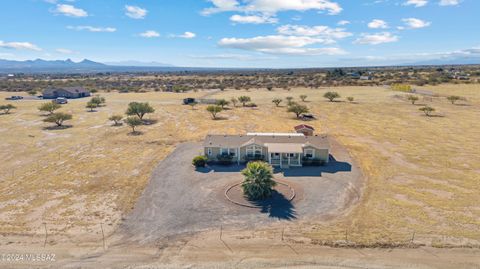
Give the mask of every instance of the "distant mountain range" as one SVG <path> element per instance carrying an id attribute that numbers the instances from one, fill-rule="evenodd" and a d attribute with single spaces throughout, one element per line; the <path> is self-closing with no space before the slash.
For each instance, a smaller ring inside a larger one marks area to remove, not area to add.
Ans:
<path id="1" fill-rule="evenodd" d="M 64 60 L 59 60 L 49 61 L 40 59 L 32 60 L 21 61 L 5 60 L 0 59 L 0 69 L 24 69 L 47 68 L 74 68 L 97 67 L 105 67 L 105 64 L 99 63 L 92 61 L 86 59 L 80 62 L 74 62 L 70 59 Z"/>
<path id="2" fill-rule="evenodd" d="M 6 60 L 0 59 L 0 74 L 17 73 L 86 73 L 109 72 L 161 72 L 216 71 L 220 72 L 230 70 L 268 70 L 264 68 L 212 68 L 190 67 L 178 67 L 171 65 L 162 63 L 154 62 L 124 61 L 118 62 L 101 63 L 85 59 L 79 62 L 75 62 L 70 59 L 64 60 L 51 60 L 53 61 L 39 59 L 22 61 Z M 405 64 L 399 66 L 446 65 L 461 65 L 480 64 L 480 57 L 457 57 L 445 59 L 438 59 Z"/>
<path id="3" fill-rule="evenodd" d="M 0 59 L 0 74 L 17 73 L 86 73 L 109 72 L 169 72 L 192 71 L 212 71 L 210 70 L 220 71 L 224 69 L 218 68 L 207 68 L 185 67 L 180 67 L 154 62 L 145 63 L 136 61 L 114 62 L 107 64 L 96 62 L 86 59 L 79 62 L 75 62 L 70 59 L 64 60 L 51 60 L 53 61 L 39 59 L 22 61 L 6 60 Z"/>
<path id="4" fill-rule="evenodd" d="M 104 63 L 107 65 L 114 66 L 121 66 L 140 67 L 176 67 L 173 65 L 163 63 L 155 62 L 151 62 L 131 61 L 120 61 L 118 62 L 108 62 Z"/>

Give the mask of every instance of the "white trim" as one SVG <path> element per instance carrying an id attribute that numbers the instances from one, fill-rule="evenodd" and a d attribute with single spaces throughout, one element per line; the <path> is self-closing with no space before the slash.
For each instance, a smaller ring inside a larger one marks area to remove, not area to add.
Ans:
<path id="1" fill-rule="evenodd" d="M 313 149 L 307 148 L 309 149 L 305 149 L 304 152 L 304 156 L 305 158 L 309 158 L 314 159 L 315 157 L 315 150 Z M 310 151 L 312 156 L 313 157 L 307 157 L 307 153 L 308 155 Z"/>
<path id="2" fill-rule="evenodd" d="M 207 156 L 212 156 L 213 152 L 212 153 L 212 148 L 207 148 Z"/>

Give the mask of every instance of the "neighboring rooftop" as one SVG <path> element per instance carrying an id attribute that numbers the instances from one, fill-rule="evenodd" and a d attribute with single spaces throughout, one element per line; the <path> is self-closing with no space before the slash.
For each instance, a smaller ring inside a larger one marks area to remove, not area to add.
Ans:
<path id="1" fill-rule="evenodd" d="M 296 131 L 304 129 L 308 129 L 313 131 L 315 130 L 314 127 L 311 126 L 306 124 L 300 124 L 302 125 L 298 125 L 293 128 L 296 130 Z"/>

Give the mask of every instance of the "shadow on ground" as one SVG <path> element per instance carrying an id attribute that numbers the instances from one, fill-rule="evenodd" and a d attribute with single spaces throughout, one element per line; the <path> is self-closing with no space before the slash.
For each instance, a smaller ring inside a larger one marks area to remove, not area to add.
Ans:
<path id="1" fill-rule="evenodd" d="M 196 171 L 202 173 L 218 172 L 231 173 L 237 173 L 241 171 L 247 167 L 244 165 L 238 165 L 234 164 L 230 165 L 224 165 L 216 164 L 214 165 L 209 165 L 206 167 L 204 167 L 196 168 Z"/>
<path id="2" fill-rule="evenodd" d="M 271 197 L 267 199 L 254 201 L 250 201 L 252 204 L 261 208 L 260 213 L 268 213 L 270 218 L 277 218 L 283 220 L 292 220 L 297 218 L 294 206 L 291 201 L 288 200 L 283 194 L 278 192 L 274 190 Z"/>

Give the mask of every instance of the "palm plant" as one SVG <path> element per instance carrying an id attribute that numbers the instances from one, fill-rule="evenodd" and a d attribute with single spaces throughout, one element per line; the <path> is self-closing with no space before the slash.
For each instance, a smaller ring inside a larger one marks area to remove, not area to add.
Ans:
<path id="1" fill-rule="evenodd" d="M 271 166 L 264 162 L 258 161 L 248 163 L 246 169 L 242 170 L 242 174 L 245 178 L 242 184 L 242 188 L 244 193 L 249 199 L 254 200 L 264 199 L 272 196 L 273 188 L 277 183 L 273 180 L 273 171 Z"/>

